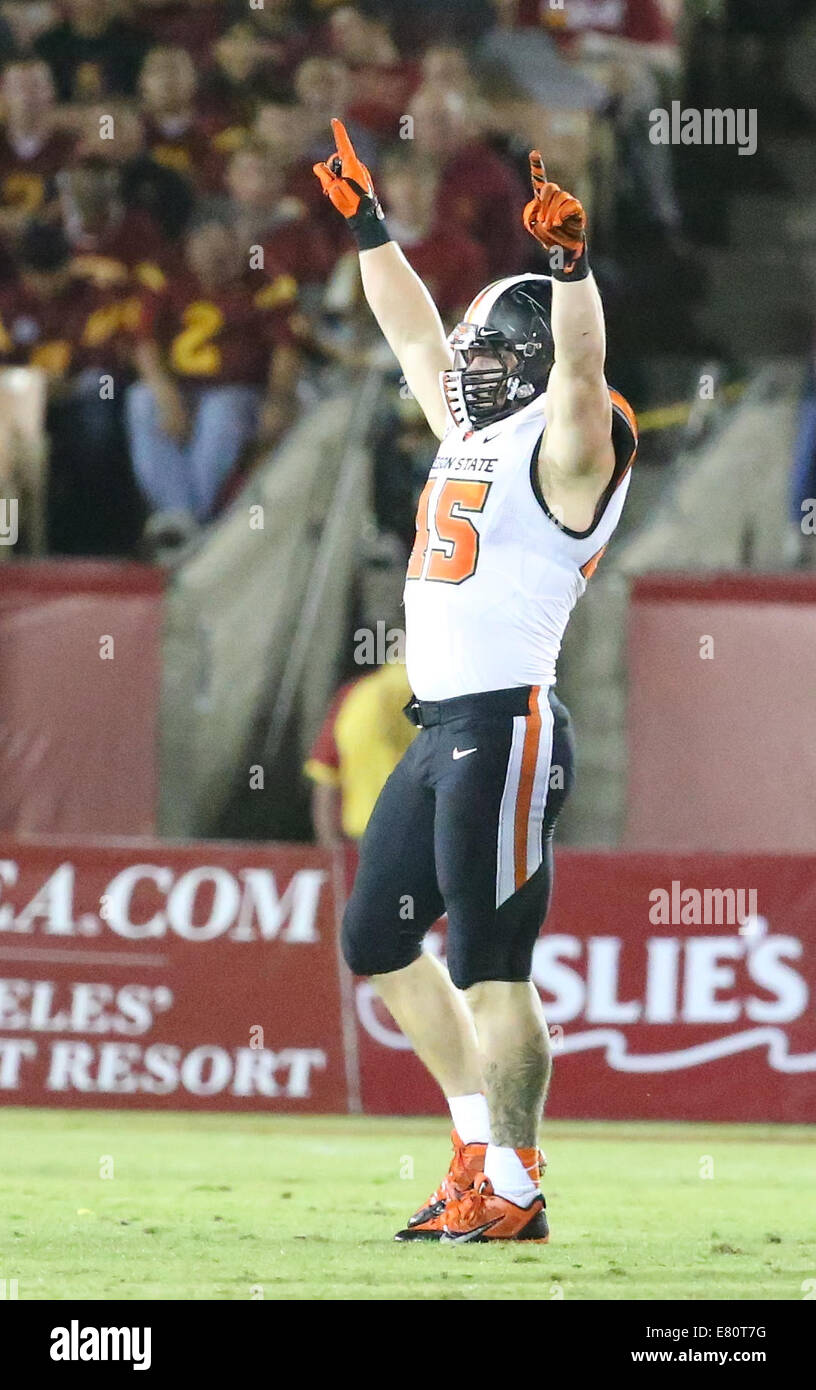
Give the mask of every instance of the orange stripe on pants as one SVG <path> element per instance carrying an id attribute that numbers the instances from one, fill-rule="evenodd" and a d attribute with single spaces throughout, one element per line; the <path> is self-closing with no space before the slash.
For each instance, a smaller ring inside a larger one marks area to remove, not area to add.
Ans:
<path id="1" fill-rule="evenodd" d="M 527 721 L 515 813 L 514 838 L 515 890 L 521 888 L 527 879 L 527 844 L 529 820 L 541 731 L 541 716 L 538 706 L 539 686 L 533 686 L 529 696 Z"/>

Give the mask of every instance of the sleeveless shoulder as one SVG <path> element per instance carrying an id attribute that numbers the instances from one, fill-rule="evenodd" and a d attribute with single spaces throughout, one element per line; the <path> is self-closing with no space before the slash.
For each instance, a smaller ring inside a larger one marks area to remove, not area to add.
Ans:
<path id="1" fill-rule="evenodd" d="M 615 467 L 610 486 L 614 489 L 634 461 L 638 445 L 638 430 L 636 416 L 629 402 L 619 393 L 610 386 L 609 394 L 612 405 L 612 441 L 615 454 Z"/>

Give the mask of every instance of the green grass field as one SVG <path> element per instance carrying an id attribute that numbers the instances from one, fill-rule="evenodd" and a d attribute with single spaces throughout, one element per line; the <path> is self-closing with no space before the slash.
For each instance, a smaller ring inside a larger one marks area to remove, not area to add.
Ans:
<path id="1" fill-rule="evenodd" d="M 0 1279 L 17 1279 L 19 1299 L 508 1299 L 802 1299 L 803 1281 L 816 1278 L 816 1244 L 811 1200 L 814 1165 L 813 1132 L 803 1127 L 555 1123 L 546 1127 L 547 1193 L 552 1233 L 549 1246 L 394 1245 L 391 1235 L 436 1184 L 448 1160 L 445 1122 L 334 1117 L 304 1118 L 9 1109 L 0 1110 Z"/>

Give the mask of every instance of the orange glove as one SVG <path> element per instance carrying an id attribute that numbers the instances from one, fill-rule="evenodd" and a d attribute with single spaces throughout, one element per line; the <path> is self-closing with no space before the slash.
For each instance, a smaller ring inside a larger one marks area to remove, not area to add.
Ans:
<path id="1" fill-rule="evenodd" d="M 313 170 L 334 207 L 346 218 L 362 250 L 386 243 L 390 238 L 385 228 L 383 211 L 374 191 L 372 178 L 368 168 L 359 160 L 343 123 L 337 119 L 331 121 L 337 149 L 327 162 L 314 164 Z"/>
<path id="2" fill-rule="evenodd" d="M 523 210 L 523 225 L 550 254 L 552 275 L 557 279 L 574 280 L 585 278 L 588 271 L 585 236 L 586 218 L 583 207 L 577 198 L 561 189 L 559 185 L 547 181 L 540 151 L 531 151 L 530 156 L 530 167 L 534 196 Z M 569 255 L 557 254 L 557 248 L 564 252 Z"/>

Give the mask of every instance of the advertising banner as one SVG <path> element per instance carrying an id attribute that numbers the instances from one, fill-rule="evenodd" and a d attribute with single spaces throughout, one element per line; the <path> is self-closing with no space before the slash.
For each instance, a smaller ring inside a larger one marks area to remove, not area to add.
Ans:
<path id="1" fill-rule="evenodd" d="M 0 840 L 0 1095 L 5 1104 L 314 1112 L 344 1111 L 350 1102 L 341 1014 L 331 863 L 326 853 L 308 847 L 210 845 L 174 846 L 153 842 L 98 845 L 22 844 Z"/>
<path id="2" fill-rule="evenodd" d="M 335 1113 L 443 1114 L 443 1097 L 365 981 L 353 980 L 338 956 L 338 928 L 347 889 L 343 866 L 323 851 L 301 845 L 165 844 L 154 841 L 16 841 L 0 839 L 0 1102 L 8 1104 Z M 806 856 L 675 855 L 562 851 L 558 856 L 553 908 L 536 947 L 533 972 L 549 1024 L 555 1061 L 549 1112 L 555 1118 L 810 1122 L 816 1117 L 816 859 Z M 444 957 L 443 921 L 429 935 L 428 947 Z"/>
<path id="3" fill-rule="evenodd" d="M 554 1066 L 548 1112 L 552 1117 L 807 1122 L 816 1118 L 816 858 L 678 855 L 566 852 L 558 854 L 553 908 L 535 949 L 533 978 L 540 991 L 551 1034 Z M 373 1113 L 442 1111 L 439 1092 L 366 982 L 356 982 L 363 1108 Z M 434 949 L 444 956 L 444 927 L 429 938 Z"/>

